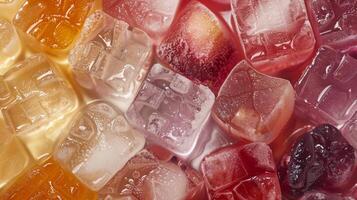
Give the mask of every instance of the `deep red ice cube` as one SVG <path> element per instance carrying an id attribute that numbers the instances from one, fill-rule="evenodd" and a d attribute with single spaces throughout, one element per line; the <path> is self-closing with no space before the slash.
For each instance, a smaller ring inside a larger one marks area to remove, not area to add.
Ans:
<path id="1" fill-rule="evenodd" d="M 171 27 L 168 33 L 157 49 L 157 53 L 160 60 L 170 66 L 171 68 L 192 80 L 197 81 L 208 86 L 216 92 L 230 71 L 241 57 L 238 53 L 234 38 L 224 23 L 210 10 L 203 4 L 197 1 L 192 1 L 181 11 Z"/>

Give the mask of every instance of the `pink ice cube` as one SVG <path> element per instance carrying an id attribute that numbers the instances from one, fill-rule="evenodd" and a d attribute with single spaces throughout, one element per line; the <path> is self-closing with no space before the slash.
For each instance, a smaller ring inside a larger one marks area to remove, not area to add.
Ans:
<path id="1" fill-rule="evenodd" d="M 178 8 L 181 0 L 103 0 L 104 11 L 114 17 L 125 21 L 131 25 L 139 28 L 143 30 L 147 33 L 154 38 L 158 38 L 164 34 L 167 30 L 171 24 Z"/>
<path id="2" fill-rule="evenodd" d="M 236 145 L 222 148 L 205 157 L 201 165 L 201 168 L 209 195 L 212 200 L 226 199 L 235 200 L 245 199 L 250 200 L 281 199 L 281 192 L 271 149 L 264 143 L 253 143 L 243 146 Z"/>
<path id="3" fill-rule="evenodd" d="M 345 49 L 357 45 L 357 0 L 348 0 L 344 1 L 336 0 L 312 0 L 311 5 L 312 11 L 319 28 L 319 30 L 323 46 L 324 45 L 330 45 L 336 48 Z"/>
<path id="4" fill-rule="evenodd" d="M 215 92 L 217 91 L 232 68 L 239 61 L 242 56 L 238 54 L 235 38 L 229 31 L 225 24 L 210 10 L 204 5 L 197 1 L 191 1 L 179 14 L 166 36 L 157 49 L 158 56 L 161 62 L 168 64 L 170 68 L 182 74 L 188 78 L 206 85 L 210 87 Z"/>
<path id="5" fill-rule="evenodd" d="M 280 71 L 300 64 L 307 60 L 312 55 L 315 45 L 315 39 L 312 27 L 309 21 L 305 5 L 304 0 L 272 0 L 268 1 L 264 0 L 232 0 L 232 5 L 236 31 L 240 38 L 246 57 L 258 70 L 272 74 Z"/>
<path id="6" fill-rule="evenodd" d="M 152 68 L 139 91 L 138 95 L 130 107 L 127 113 L 129 121 L 132 125 L 145 133 L 150 140 L 159 145 L 163 146 L 182 158 L 187 158 L 194 150 L 199 137 L 200 133 L 209 117 L 210 111 L 214 101 L 214 95 L 208 88 L 202 85 L 196 84 L 188 79 L 170 70 L 165 68 L 159 64 L 155 64 Z"/>
<path id="7" fill-rule="evenodd" d="M 318 52 L 312 63 L 305 71 L 295 86 L 297 94 L 297 109 L 299 114 L 304 117 L 308 117 L 316 123 L 330 123 L 334 125 L 338 128 L 340 128 L 357 113 L 357 60 L 347 54 L 342 54 L 328 47 L 321 47 Z"/>
<path id="8" fill-rule="evenodd" d="M 232 136 L 242 138 L 251 141 L 270 142 L 276 138 L 289 119 L 292 114 L 294 106 L 294 91 L 289 81 L 279 78 L 271 77 L 260 73 L 254 70 L 248 62 L 242 60 L 232 71 L 224 83 L 220 90 L 213 108 L 213 117 L 224 130 Z"/>

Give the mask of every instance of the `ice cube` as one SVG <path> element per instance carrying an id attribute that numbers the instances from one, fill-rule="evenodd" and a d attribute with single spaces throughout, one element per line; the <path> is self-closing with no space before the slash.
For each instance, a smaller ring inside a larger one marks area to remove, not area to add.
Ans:
<path id="1" fill-rule="evenodd" d="M 197 84 L 178 74 L 166 68 L 159 64 L 155 64 L 151 69 L 138 94 L 133 103 L 129 108 L 127 114 L 129 122 L 135 127 L 145 133 L 151 141 L 168 149 L 177 155 L 183 158 L 189 157 L 196 145 L 202 128 L 209 117 L 210 111 L 214 101 L 214 95 L 207 87 Z"/>
<path id="2" fill-rule="evenodd" d="M 295 86 L 297 94 L 297 108 L 298 112 L 301 116 L 308 117 L 315 123 L 330 123 L 340 128 L 357 112 L 357 60 L 347 54 L 342 54 L 328 47 L 321 47 L 318 52 L 311 65 L 307 67 L 307 68 Z"/>
<path id="3" fill-rule="evenodd" d="M 48 53 L 56 54 L 64 52 L 71 46 L 83 25 L 85 19 L 94 5 L 94 0 L 68 0 L 64 1 L 46 0 L 26 0 L 15 16 L 13 22 L 19 33 L 34 50 L 42 50 Z"/>
<path id="4" fill-rule="evenodd" d="M 206 127 L 203 129 L 203 133 L 199 139 L 200 143 L 195 147 L 196 154 L 190 157 L 190 161 L 191 165 L 194 169 L 199 170 L 200 166 L 200 164 L 205 156 L 209 154 L 215 150 L 228 145 L 232 144 L 233 142 L 225 133 L 214 121 L 211 117 L 207 123 Z"/>
<path id="5" fill-rule="evenodd" d="M 21 45 L 19 39 L 15 30 L 11 23 L 6 20 L 7 19 L 0 18 L 0 39 L 1 37 L 0 44 L 0 67 L 1 65 L 0 71 L 7 69 L 8 66 L 12 64 L 14 60 L 18 57 L 21 51 Z"/>
<path id="6" fill-rule="evenodd" d="M 35 166 L 17 179 L 15 183 L 10 186 L 4 193 L 0 195 L 0 199 L 5 200 L 20 200 L 29 199 L 33 200 L 54 199 L 65 199 L 72 200 L 81 199 L 92 200 L 96 199 L 96 193 L 88 189 L 76 179 L 74 175 L 68 172 L 61 167 L 53 158 L 50 158 L 43 163 L 43 164 Z"/>
<path id="7" fill-rule="evenodd" d="M 315 40 L 313 30 L 309 21 L 305 5 L 304 0 L 273 0 L 269 1 L 263 0 L 232 0 L 232 9 L 235 23 L 235 27 L 240 38 L 247 59 L 252 62 L 255 68 L 266 73 L 273 74 L 285 69 L 301 64 L 305 61 L 312 55 L 315 45 Z"/>
<path id="8" fill-rule="evenodd" d="M 13 180 L 26 169 L 29 165 L 31 161 L 30 156 L 25 149 L 18 139 L 16 138 L 1 124 L 1 129 L 2 131 L 0 135 L 0 190 L 2 190 L 9 182 Z"/>
<path id="9" fill-rule="evenodd" d="M 357 0 L 338 1 L 340 0 L 312 0 L 311 5 L 312 12 L 315 19 L 319 27 L 320 37 L 321 35 L 322 44 L 332 46 L 335 48 L 343 49 L 347 49 L 350 47 L 356 46 L 357 42 Z"/>
<path id="10" fill-rule="evenodd" d="M 229 72 L 241 57 L 238 53 L 238 48 L 235 43 L 236 42 L 226 26 L 215 14 L 202 4 L 196 1 L 192 1 L 181 11 L 171 27 L 168 33 L 157 49 L 158 56 L 163 63 L 167 63 L 174 70 L 182 74 L 192 80 L 197 81 L 210 87 L 216 93 Z"/>
<path id="11" fill-rule="evenodd" d="M 0 0 L 0 3 L 10 3 L 14 0 Z"/>
<path id="12" fill-rule="evenodd" d="M 147 200 L 164 200 L 168 199 L 177 200 L 190 199 L 191 195 L 196 195 L 199 191 L 196 189 L 202 189 L 202 179 L 198 173 L 186 166 L 182 167 L 180 163 L 168 162 L 160 161 L 150 152 L 146 150 L 143 150 L 128 162 L 124 168 L 116 174 L 114 178 L 101 190 L 99 192 L 100 199 L 122 198 L 127 197 L 130 199 Z"/>
<path id="13" fill-rule="evenodd" d="M 286 151 L 286 155 L 282 158 L 279 170 L 279 176 L 282 189 L 284 196 L 296 199 L 296 198 L 313 189 L 329 189 L 333 191 L 345 189 L 349 182 L 353 181 L 356 158 L 354 149 L 347 142 L 342 136 L 340 131 L 335 127 L 329 124 L 322 124 L 317 126 L 313 129 L 307 132 L 295 139 Z"/>
<path id="14" fill-rule="evenodd" d="M 0 77 L 0 108 L 4 119 L 8 126 L 14 134 L 18 135 L 20 139 L 24 141 L 35 158 L 39 158 L 45 154 L 51 153 L 53 145 L 61 132 L 61 127 L 65 126 L 78 106 L 78 99 L 72 87 L 58 68 L 54 65 L 43 55 L 36 55 L 29 58 L 17 65 Z"/>
<path id="15" fill-rule="evenodd" d="M 56 159 L 86 185 L 93 190 L 97 191 L 107 183 L 115 174 L 119 170 L 124 167 L 125 163 L 143 148 L 145 143 L 144 136 L 132 129 L 127 122 L 123 115 L 112 105 L 102 101 L 94 101 L 86 106 L 78 113 L 70 127 L 69 134 L 57 147 L 54 154 Z"/>
<path id="16" fill-rule="evenodd" d="M 152 45 L 150 39 L 145 33 L 138 29 L 129 27 L 125 22 L 116 20 L 101 11 L 97 11 L 87 18 L 79 40 L 75 47 L 71 52 L 69 57 L 69 61 L 72 66 L 75 77 L 79 84 L 91 92 L 97 92 L 100 97 L 112 102 L 119 107 L 122 112 L 125 112 L 134 98 L 141 83 L 145 77 L 148 69 L 151 63 Z"/>
<path id="17" fill-rule="evenodd" d="M 275 199 L 281 199 L 281 192 L 271 149 L 264 143 L 253 143 L 242 146 L 235 145 L 222 148 L 206 156 L 201 164 L 201 170 L 203 174 L 206 186 L 211 199 L 229 199 L 233 200 L 244 199 L 252 200 Z"/>
<path id="18" fill-rule="evenodd" d="M 289 81 L 279 78 L 271 77 L 260 73 L 254 70 L 248 62 L 242 60 L 232 71 L 221 88 L 213 108 L 213 117 L 225 131 L 235 137 L 239 137 L 251 141 L 258 141 L 270 143 L 275 138 L 276 138 L 292 114 L 294 106 L 294 91 Z"/>
<path id="19" fill-rule="evenodd" d="M 103 3 L 104 11 L 116 18 L 127 22 L 132 26 L 137 27 L 141 29 L 147 33 L 153 38 L 158 39 L 165 34 L 167 30 L 170 26 L 172 22 L 177 10 L 179 6 L 180 0 L 128 0 L 104 0 Z"/>

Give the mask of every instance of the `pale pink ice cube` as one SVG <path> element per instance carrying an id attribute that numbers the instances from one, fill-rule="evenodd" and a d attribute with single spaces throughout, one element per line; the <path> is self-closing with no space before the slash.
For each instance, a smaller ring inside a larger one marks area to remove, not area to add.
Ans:
<path id="1" fill-rule="evenodd" d="M 149 139 L 155 143 L 165 147 L 180 157 L 185 158 L 189 157 L 194 150 L 201 131 L 209 117 L 211 108 L 214 102 L 214 95 L 207 87 L 195 83 L 181 75 L 174 72 L 166 68 L 159 64 L 152 65 L 152 67 L 137 96 L 127 113 L 129 121 L 132 125 L 145 133 Z"/>
<path id="2" fill-rule="evenodd" d="M 242 61 L 233 69 L 221 88 L 217 97 L 212 111 L 213 117 L 220 126 L 228 133 L 233 136 L 245 139 L 251 141 L 257 141 L 269 143 L 275 139 L 288 121 L 293 112 L 294 104 L 294 91 L 292 86 L 288 80 L 268 76 L 258 72 L 246 61 Z"/>
<path id="3" fill-rule="evenodd" d="M 264 143 L 252 143 L 243 146 L 235 145 L 222 148 L 212 153 L 206 157 L 201 164 L 201 168 L 205 182 L 205 184 L 211 200 L 225 199 L 234 200 L 239 200 L 243 199 L 252 200 L 281 199 L 281 194 L 279 182 L 275 165 L 273 158 L 272 152 L 268 145 Z"/>
<path id="4" fill-rule="evenodd" d="M 312 0 L 311 5 L 312 12 L 318 25 L 321 38 L 322 45 L 329 45 L 341 49 L 347 49 L 357 45 L 357 0 L 347 0 L 343 1 L 339 0 Z"/>
<path id="5" fill-rule="evenodd" d="M 142 200 L 183 200 L 191 197 L 201 190 L 203 189 L 203 178 L 195 171 L 183 166 L 179 163 L 169 162 L 164 162 L 159 160 L 152 154 L 149 151 L 143 150 L 128 162 L 124 168 L 116 174 L 114 178 L 101 190 L 99 192 L 99 199 L 117 198 L 121 199 L 124 198 Z"/>
<path id="6" fill-rule="evenodd" d="M 232 0 L 233 18 L 234 16 L 236 31 L 240 38 L 246 57 L 258 70 L 272 74 L 280 71 L 300 64 L 307 60 L 312 55 L 315 45 L 315 39 L 313 30 L 309 20 L 304 1 L 305 0 Z"/>
<path id="7" fill-rule="evenodd" d="M 307 68 L 295 86 L 297 94 L 297 110 L 300 115 L 304 117 L 309 117 L 314 123 L 329 123 L 334 125 L 338 128 L 340 128 L 357 113 L 357 60 L 347 54 L 340 53 L 328 47 L 321 47 L 318 52 L 311 65 L 307 67 Z"/>
<path id="8" fill-rule="evenodd" d="M 126 163 L 129 160 L 144 147 L 145 141 L 144 136 L 130 127 L 123 114 L 118 111 L 113 105 L 103 101 L 95 101 L 85 106 L 77 115 L 68 129 L 69 133 L 57 147 L 54 154 L 56 160 L 60 162 L 66 169 L 70 171 L 80 180 L 91 189 L 96 191 L 103 187 Z"/>
<path id="9" fill-rule="evenodd" d="M 85 23 L 78 42 L 71 52 L 69 57 L 69 61 L 72 67 L 75 78 L 80 85 L 91 93 L 97 93 L 98 96 L 107 100 L 119 107 L 121 111 L 125 112 L 135 97 L 141 83 L 145 77 L 152 60 L 152 44 L 150 39 L 145 33 L 138 29 L 129 27 L 127 23 L 114 19 L 100 10 L 88 17 Z"/>
<path id="10" fill-rule="evenodd" d="M 178 8 L 180 4 L 180 0 L 104 0 L 103 3 L 104 11 L 114 17 L 125 21 L 131 25 L 139 28 L 143 30 L 147 33 L 152 37 L 157 39 L 163 35 L 167 30 L 171 24 Z"/>

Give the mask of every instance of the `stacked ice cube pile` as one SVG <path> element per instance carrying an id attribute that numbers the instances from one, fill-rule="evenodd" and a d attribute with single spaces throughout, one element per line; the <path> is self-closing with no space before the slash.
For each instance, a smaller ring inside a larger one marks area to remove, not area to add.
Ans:
<path id="1" fill-rule="evenodd" d="M 357 0 L 351 0 L 0 0 L 0 200 L 84 199 L 125 200 L 270 200 L 290 199 L 311 200 L 357 200 Z"/>

